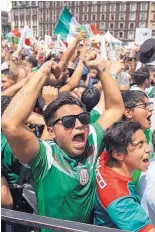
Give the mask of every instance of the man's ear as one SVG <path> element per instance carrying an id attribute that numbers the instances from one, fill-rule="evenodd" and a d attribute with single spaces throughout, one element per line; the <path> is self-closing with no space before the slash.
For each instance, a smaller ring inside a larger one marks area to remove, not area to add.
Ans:
<path id="1" fill-rule="evenodd" d="M 124 115 L 128 120 L 132 120 L 133 116 L 133 112 L 132 109 L 129 109 L 125 108 Z"/>
<path id="2" fill-rule="evenodd" d="M 118 161 L 123 161 L 124 159 L 124 155 L 121 153 L 112 152 L 112 156 Z"/>
<path id="3" fill-rule="evenodd" d="M 53 140 L 57 137 L 56 136 L 54 132 L 53 127 L 47 127 L 47 130 L 52 140 Z"/>

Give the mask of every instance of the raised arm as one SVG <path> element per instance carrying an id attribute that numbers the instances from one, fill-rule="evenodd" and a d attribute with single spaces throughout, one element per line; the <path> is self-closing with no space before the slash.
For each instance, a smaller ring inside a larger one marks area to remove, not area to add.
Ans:
<path id="1" fill-rule="evenodd" d="M 20 90 L 18 92 L 12 100 L 7 108 L 4 113 L 2 119 L 2 129 L 7 138 L 13 153 L 22 163 L 28 163 L 35 157 L 38 152 L 39 148 L 39 144 L 38 140 L 34 134 L 25 127 L 25 124 L 33 109 L 36 101 L 41 89 L 48 80 L 51 72 L 51 68 L 53 64 L 53 61 L 49 61 L 42 65 L 39 71 L 35 73 L 32 79 L 30 79 L 28 83 Z"/>
<path id="2" fill-rule="evenodd" d="M 1 96 L 14 96 L 24 85 L 28 82 L 28 78 L 25 78 L 23 79 L 17 83 L 12 86 L 11 86 L 5 90 L 1 93 Z"/>
<path id="3" fill-rule="evenodd" d="M 102 126 L 104 130 L 111 126 L 114 123 L 120 120 L 123 114 L 124 108 L 124 106 L 120 91 L 117 83 L 114 79 L 111 74 L 111 69 L 110 71 L 111 66 L 110 62 L 106 62 L 103 60 L 94 60 L 92 61 L 85 61 L 86 66 L 89 68 L 95 68 L 98 72 L 99 78 L 101 82 L 104 94 L 105 104 L 105 110 L 98 120 L 98 123 Z"/>
<path id="4" fill-rule="evenodd" d="M 73 88 L 75 88 L 79 85 L 83 70 L 84 66 L 83 62 L 80 60 L 79 60 L 78 64 L 76 68 L 76 69 L 71 77 L 69 82 L 67 84 L 60 88 L 60 92 L 67 91 L 71 91 L 75 89 Z"/>
<path id="5" fill-rule="evenodd" d="M 83 58 L 87 52 L 86 44 L 84 43 L 83 47 L 80 52 L 79 61 L 77 66 L 76 69 L 71 77 L 69 82 L 65 85 L 62 88 L 61 86 L 60 92 L 67 91 L 71 91 L 75 89 L 73 88 L 76 88 L 80 83 L 81 77 L 83 72 L 84 66 L 83 62 Z"/>
<path id="6" fill-rule="evenodd" d="M 83 31 L 79 33 L 71 45 L 64 54 L 63 54 L 61 59 L 59 63 L 59 66 L 62 71 L 65 69 L 68 63 L 71 59 L 78 45 L 81 40 L 85 40 L 86 36 L 86 32 L 84 31 Z"/>

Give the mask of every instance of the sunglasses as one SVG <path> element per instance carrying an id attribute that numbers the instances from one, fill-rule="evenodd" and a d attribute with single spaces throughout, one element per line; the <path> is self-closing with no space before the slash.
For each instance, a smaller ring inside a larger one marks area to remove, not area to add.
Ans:
<path id="1" fill-rule="evenodd" d="M 136 105 L 130 106 L 132 107 L 126 107 L 129 108 L 135 108 L 136 107 L 148 110 L 152 109 L 151 110 L 153 109 L 153 102 L 146 102 L 148 103 L 144 103 Z"/>
<path id="2" fill-rule="evenodd" d="M 62 117 L 56 120 L 50 124 L 50 126 L 54 126 L 55 124 L 61 120 L 64 127 L 67 128 L 72 128 L 76 125 L 75 124 L 77 118 L 79 120 L 81 124 L 86 125 L 90 123 L 90 116 L 88 112 L 83 112 L 77 115 L 70 115 Z"/>

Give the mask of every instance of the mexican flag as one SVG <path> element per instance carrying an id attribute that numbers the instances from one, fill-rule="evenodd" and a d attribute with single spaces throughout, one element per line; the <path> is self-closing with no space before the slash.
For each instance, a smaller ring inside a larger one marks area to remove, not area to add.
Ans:
<path id="1" fill-rule="evenodd" d="M 73 17 L 66 6 L 65 6 L 59 18 L 56 26 L 54 30 L 54 34 L 56 35 L 60 35 L 61 39 L 67 42 L 68 43 L 75 37 L 76 37 L 78 30 L 78 29 L 81 25 L 77 22 L 75 17 Z"/>
<path id="2" fill-rule="evenodd" d="M 21 37 L 21 33 L 16 29 L 13 30 L 7 34 L 6 35 L 7 38 L 10 38 L 15 37 L 13 38 L 19 37 L 17 38 Z"/>
<path id="3" fill-rule="evenodd" d="M 85 24 L 85 27 L 88 33 L 89 37 L 91 37 L 95 35 L 103 35 L 101 34 L 103 33 L 96 29 L 96 28 L 94 24 Z"/>

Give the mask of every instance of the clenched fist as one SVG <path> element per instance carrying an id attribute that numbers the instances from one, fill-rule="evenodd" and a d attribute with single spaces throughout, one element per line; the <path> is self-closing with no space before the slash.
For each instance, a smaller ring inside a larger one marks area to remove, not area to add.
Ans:
<path id="1" fill-rule="evenodd" d="M 48 86 L 44 86 L 42 92 L 42 97 L 46 106 L 50 104 L 51 102 L 55 100 L 58 94 L 58 89 L 54 87 Z"/>

